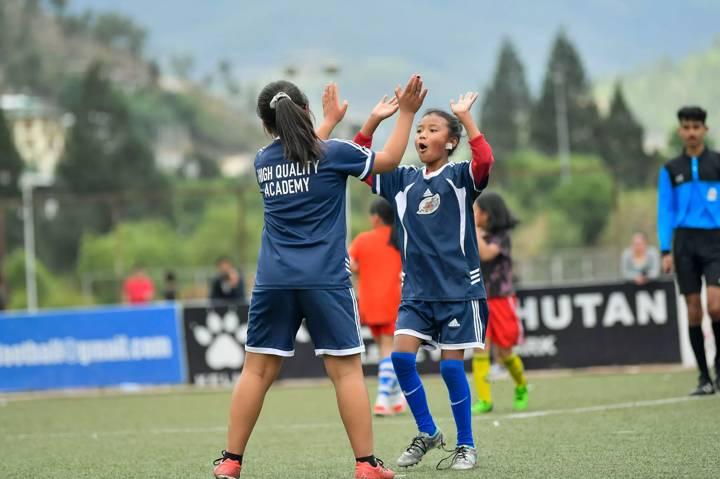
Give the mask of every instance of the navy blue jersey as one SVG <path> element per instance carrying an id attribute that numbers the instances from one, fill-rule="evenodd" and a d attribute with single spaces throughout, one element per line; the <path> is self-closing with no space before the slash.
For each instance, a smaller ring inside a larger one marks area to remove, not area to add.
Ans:
<path id="1" fill-rule="evenodd" d="M 264 201 L 264 222 L 255 285 L 259 289 L 345 289 L 351 286 L 348 254 L 346 247 L 346 227 L 345 198 L 347 176 L 353 176 L 364 179 L 370 175 L 374 160 L 374 152 L 349 141 L 331 140 L 323 141 L 324 155 L 322 159 L 307 164 L 286 160 L 281 142 L 277 139 L 257 153 L 254 164 L 258 182 Z"/>
<path id="2" fill-rule="evenodd" d="M 470 162 L 447 163 L 441 170 L 428 174 L 424 168 L 420 169 L 410 166 L 403 166 L 391 172 L 372 176 L 372 190 L 385 198 L 395 206 L 399 245 L 403 264 L 403 300 L 446 301 L 460 301 L 486 298 L 481 272 L 472 205 L 475 200 L 487 183 L 487 175 L 474 181 Z"/>

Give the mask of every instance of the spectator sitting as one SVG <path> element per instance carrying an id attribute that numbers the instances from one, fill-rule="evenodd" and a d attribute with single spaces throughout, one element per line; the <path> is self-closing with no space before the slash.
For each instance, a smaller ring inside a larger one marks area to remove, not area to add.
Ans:
<path id="1" fill-rule="evenodd" d="M 219 274 L 213 279 L 210 290 L 210 298 L 212 302 L 223 302 L 241 304 L 246 304 L 245 291 L 245 285 L 242 275 L 234 266 L 230 258 L 223 256 L 216 261 L 216 266 Z"/>
<path id="2" fill-rule="evenodd" d="M 638 285 L 646 284 L 649 280 L 657 278 L 660 273 L 660 258 L 657 248 L 648 246 L 647 236 L 643 233 L 640 232 L 633 234 L 631 247 L 626 248 L 623 252 L 621 262 L 621 274 L 624 279 L 632 281 Z"/>
<path id="3" fill-rule="evenodd" d="M 152 301 L 155 293 L 155 289 L 152 279 L 145 273 L 144 268 L 140 265 L 135 265 L 130 276 L 125 281 L 123 287 L 123 292 L 124 302 L 130 304 L 143 304 Z"/>

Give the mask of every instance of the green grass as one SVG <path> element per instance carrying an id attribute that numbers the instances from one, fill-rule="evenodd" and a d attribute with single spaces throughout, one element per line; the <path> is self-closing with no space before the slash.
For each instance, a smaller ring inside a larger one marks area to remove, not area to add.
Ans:
<path id="1" fill-rule="evenodd" d="M 718 453 L 720 396 L 691 400 L 683 397 L 696 380 L 692 372 L 630 374 L 579 374 L 532 378 L 531 407 L 526 414 L 514 415 L 511 410 L 512 386 L 507 380 L 496 383 L 494 389 L 496 411 L 473 421 L 480 454 L 480 468 L 470 472 L 437 472 L 435 466 L 445 453 L 433 450 L 419 466 L 397 472 L 407 478 L 462 477 L 505 478 L 509 477 L 562 478 L 718 477 Z M 211 478 L 210 463 L 224 446 L 229 390 L 206 392 L 193 391 L 20 400 L 0 401 L 0 478 Z M 334 403 L 334 394 L 328 383 L 315 386 L 280 386 L 272 388 L 246 454 L 243 478 L 352 478 L 353 458 Z M 376 454 L 390 465 L 416 432 L 410 415 L 375 420 Z M 454 429 L 445 389 L 437 376 L 425 380 L 431 407 L 440 427 L 454 438 Z M 669 398 L 683 398 L 674 403 L 649 402 Z"/>

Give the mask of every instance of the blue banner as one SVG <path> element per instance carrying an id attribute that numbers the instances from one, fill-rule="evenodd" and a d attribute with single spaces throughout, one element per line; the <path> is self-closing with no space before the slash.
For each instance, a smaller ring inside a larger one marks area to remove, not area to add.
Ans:
<path id="1" fill-rule="evenodd" d="M 180 346 L 176 308 L 172 306 L 151 306 L 147 307 L 122 307 L 44 312 L 33 314 L 0 314 L 0 391 L 9 391 L 110 386 L 129 384 L 163 384 L 180 383 L 184 381 L 183 353 Z"/>

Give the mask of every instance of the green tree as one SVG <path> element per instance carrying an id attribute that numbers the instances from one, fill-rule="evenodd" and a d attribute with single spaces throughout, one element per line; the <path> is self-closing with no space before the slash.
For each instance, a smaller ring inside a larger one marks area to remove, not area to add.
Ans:
<path id="1" fill-rule="evenodd" d="M 64 154 L 57 166 L 56 175 L 59 187 L 77 195 L 117 193 L 123 193 L 133 201 L 124 202 L 117 196 L 114 203 L 99 200 L 78 202 L 61 208 L 57 218 L 38 226 L 42 234 L 38 234 L 38 250 L 47 252 L 47 257 L 55 259 L 46 261 L 55 267 L 70 268 L 74 264 L 79 241 L 84 232 L 107 232 L 121 213 L 124 218 L 138 218 L 167 213 L 167 201 L 162 198 L 149 199 L 146 195 L 150 192 L 161 192 L 168 189 L 168 183 L 165 177 L 157 170 L 149 139 L 139 128 L 121 95 L 114 90 L 110 82 L 105 78 L 102 65 L 95 63 L 89 67 L 77 94 L 70 95 L 70 109 L 76 121 L 70 130 Z"/>
<path id="2" fill-rule="evenodd" d="M 615 87 L 608 116 L 602 122 L 602 140 L 599 144 L 600 153 L 616 181 L 628 187 L 636 187 L 646 185 L 655 178 L 655 162 L 643 151 L 643 129 L 630 110 L 625 100 L 621 86 L 618 82 Z"/>
<path id="3" fill-rule="evenodd" d="M 7 26 L 6 28 L 7 20 L 7 15 L 5 10 L 6 6 L 3 2 L 0 2 L 0 59 L 6 58 L 7 52 Z"/>
<path id="4" fill-rule="evenodd" d="M 49 0 L 50 7 L 54 10 L 55 15 L 58 19 L 62 19 L 69 2 L 68 0 Z"/>
<path id="5" fill-rule="evenodd" d="M 486 91 L 481 110 L 481 123 L 483 132 L 487 135 L 495 153 L 501 156 L 519 149 L 523 146 L 524 140 L 523 134 L 526 129 L 531 99 L 525 76 L 524 68 L 511 42 L 507 39 L 503 42 L 500 52 L 497 66 L 492 84 Z"/>
<path id="6" fill-rule="evenodd" d="M 597 151 L 596 138 L 599 127 L 599 115 L 592 96 L 589 82 L 586 77 L 580 56 L 574 46 L 562 31 L 560 32 L 554 43 L 544 80 L 541 95 L 532 112 L 530 121 L 532 145 L 546 153 L 556 153 L 558 149 L 558 137 L 556 124 L 557 114 L 556 105 L 565 103 L 570 148 L 574 152 L 592 153 Z"/>
<path id="7" fill-rule="evenodd" d="M 591 174 L 574 175 L 572 181 L 560 185 L 553 191 L 551 196 L 553 209 L 562 212 L 567 222 L 579 226 L 583 245 L 587 246 L 596 244 L 608 221 L 613 203 L 613 184 L 611 176 L 605 172 L 595 172 Z"/>
<path id="8" fill-rule="evenodd" d="M 140 56 L 143 50 L 147 36 L 147 32 L 141 27 L 135 24 L 131 18 L 117 13 L 99 14 L 95 19 L 94 30 L 94 36 L 100 42 L 108 46 L 116 48 L 124 49 L 136 56 Z"/>
<path id="9" fill-rule="evenodd" d="M 0 199 L 20 196 L 19 185 L 19 179 L 23 169 L 23 161 L 16 148 L 9 129 L 2 109 L 0 109 Z"/>
<path id="10" fill-rule="evenodd" d="M 75 193 L 101 193 L 140 190 L 153 190 L 166 187 L 168 183 L 156 168 L 149 140 L 134 124 L 132 116 L 121 95 L 115 92 L 111 84 L 105 77 L 102 64 L 96 63 L 89 67 L 81 87 L 81 93 L 71 108 L 75 121 L 68 138 L 65 154 L 58 165 L 57 174 L 60 184 Z"/>

